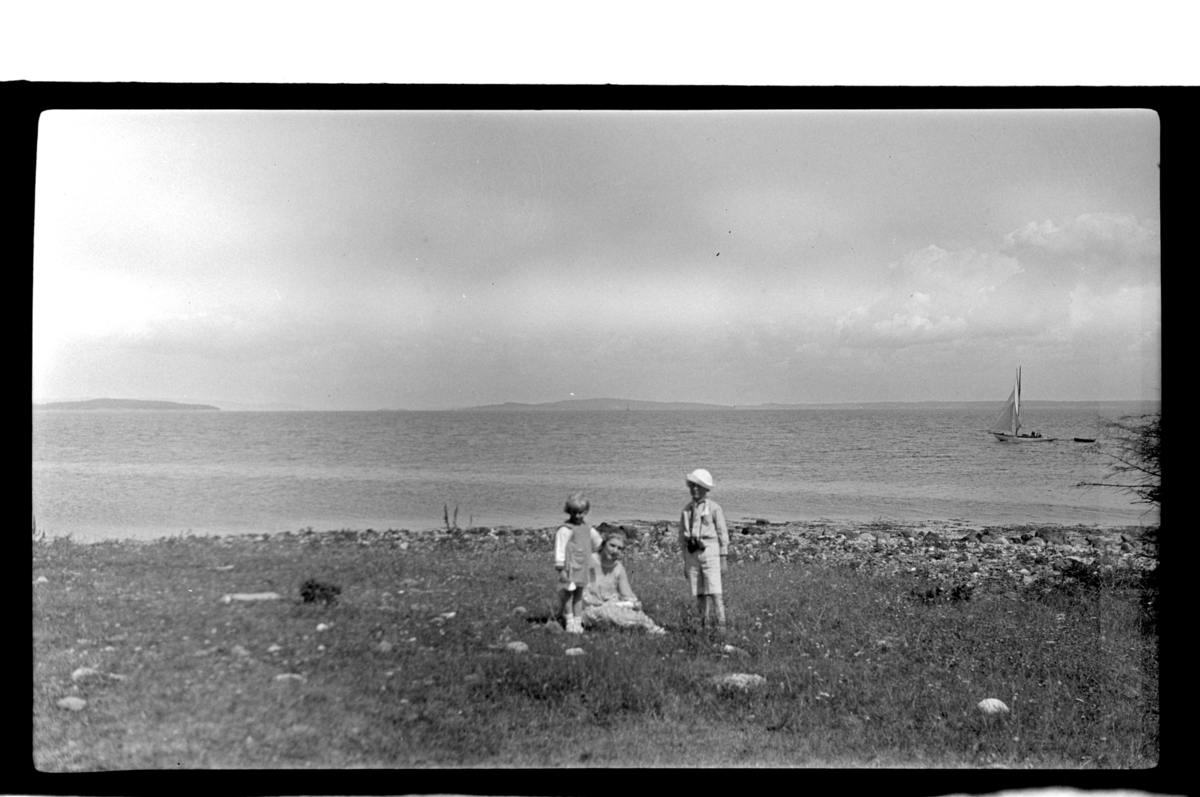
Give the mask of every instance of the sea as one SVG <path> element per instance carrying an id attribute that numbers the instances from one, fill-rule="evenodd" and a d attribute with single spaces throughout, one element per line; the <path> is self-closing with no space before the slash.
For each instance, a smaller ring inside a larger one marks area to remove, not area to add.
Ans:
<path id="1" fill-rule="evenodd" d="M 1075 436 L 1104 440 L 1103 420 L 1144 409 L 1138 403 L 1025 407 L 1024 425 L 1061 440 L 1029 444 L 1000 443 L 984 431 L 1000 408 L 999 403 L 945 407 L 921 405 L 747 410 L 265 412 L 138 410 L 41 410 L 32 412 L 32 510 L 38 532 L 85 541 L 317 530 L 428 530 L 445 527 L 549 527 L 562 521 L 564 500 L 578 490 L 590 497 L 592 523 L 675 520 L 689 498 L 683 477 L 698 466 L 710 470 L 716 483 L 711 497 L 722 505 L 730 522 L 818 520 L 954 520 L 978 524 L 1156 525 L 1159 513 L 1119 490 L 1078 486 L 1104 478 L 1109 464 L 1096 445 L 1074 442 Z"/>

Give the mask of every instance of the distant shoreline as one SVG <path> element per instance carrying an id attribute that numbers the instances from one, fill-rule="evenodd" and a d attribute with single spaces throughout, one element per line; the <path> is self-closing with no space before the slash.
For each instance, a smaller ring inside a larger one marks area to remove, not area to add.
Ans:
<path id="1" fill-rule="evenodd" d="M 466 412 L 471 411 L 512 412 L 529 411 L 619 411 L 658 410 L 727 411 L 800 410 L 823 409 L 889 409 L 893 408 L 970 409 L 1000 406 L 1001 402 L 989 401 L 850 402 L 838 403 L 726 405 L 683 402 L 664 402 L 611 399 L 580 399 L 533 404 L 510 402 L 499 404 L 456 408 L 448 411 Z M 1085 409 L 1095 407 L 1143 407 L 1155 412 L 1162 404 L 1156 400 L 1117 400 L 1069 401 L 1027 400 L 1022 405 L 1031 408 L 1066 408 Z"/>
<path id="2" fill-rule="evenodd" d="M 219 407 L 202 404 L 187 404 L 165 401 L 153 401 L 114 399 L 97 399 L 86 401 L 64 402 L 54 402 L 32 405 L 33 411 L 78 410 L 145 410 L 220 411 Z"/>
<path id="3" fill-rule="evenodd" d="M 691 411 L 728 412 L 880 409 L 987 409 L 998 407 L 1002 402 L 988 400 L 974 401 L 858 402 L 791 404 L 774 403 L 731 405 L 685 402 L 666 402 L 600 398 L 538 403 L 509 402 L 498 404 L 428 409 L 379 408 L 375 409 L 317 410 L 298 407 L 249 407 L 230 404 L 229 412 L 386 413 L 462 413 L 477 412 L 500 413 L 541 412 Z M 95 400 L 33 403 L 33 411 L 62 410 L 196 410 L 222 411 L 222 407 L 206 404 L 190 404 L 174 402 L 119 399 L 93 399 Z M 1027 400 L 1022 403 L 1029 409 L 1114 409 L 1129 412 L 1161 412 L 1161 400 L 1093 400 L 1087 401 Z"/>

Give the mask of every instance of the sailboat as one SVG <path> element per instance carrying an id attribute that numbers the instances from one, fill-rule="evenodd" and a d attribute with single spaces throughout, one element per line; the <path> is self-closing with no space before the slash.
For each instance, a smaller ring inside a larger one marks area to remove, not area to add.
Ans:
<path id="1" fill-rule="evenodd" d="M 1001 442 L 1048 442 L 1056 439 L 1041 436 L 1038 432 L 1027 433 L 1021 434 L 1020 407 L 1021 385 L 1021 369 L 1018 367 L 1013 391 L 1008 398 L 1001 411 L 987 431 L 996 437 Z"/>

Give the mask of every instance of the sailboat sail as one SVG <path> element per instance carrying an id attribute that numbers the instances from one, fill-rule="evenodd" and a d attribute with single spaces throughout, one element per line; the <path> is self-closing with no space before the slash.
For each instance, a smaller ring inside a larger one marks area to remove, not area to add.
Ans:
<path id="1" fill-rule="evenodd" d="M 1014 388 L 999 414 L 988 431 L 995 432 L 1017 435 L 1021 426 L 1019 416 L 1020 392 L 1020 369 L 1018 369 Z"/>

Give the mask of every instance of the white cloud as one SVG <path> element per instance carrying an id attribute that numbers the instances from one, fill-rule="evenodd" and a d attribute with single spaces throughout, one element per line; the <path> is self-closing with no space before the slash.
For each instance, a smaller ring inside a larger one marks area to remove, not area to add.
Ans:
<path id="1" fill-rule="evenodd" d="M 1161 254 L 1160 224 L 1157 219 L 1138 220 L 1135 216 L 1124 214 L 1093 213 L 1080 215 L 1072 221 L 1057 226 L 1051 221 L 1031 222 L 1003 237 L 1003 250 L 1025 263 L 1034 264 L 1054 270 L 1055 274 L 1070 275 L 1081 281 L 1106 280 L 1155 279 L 1160 268 Z"/>
<path id="2" fill-rule="evenodd" d="M 957 339 L 969 333 L 989 333 L 1011 325 L 1005 319 L 992 311 L 998 291 L 1023 270 L 1016 261 L 1003 255 L 980 253 L 970 249 L 954 252 L 931 245 L 889 265 L 880 291 L 872 302 L 855 307 L 836 321 L 840 342 L 851 347 L 899 347 Z"/>
<path id="3" fill-rule="evenodd" d="M 1031 222 L 1004 236 L 999 252 L 950 251 L 931 245 L 889 265 L 876 297 L 842 314 L 837 321 L 839 340 L 845 346 L 895 348 L 939 342 L 1003 336 L 1062 344 L 1084 335 L 1106 334 L 1137 338 L 1160 325 L 1158 288 L 1160 249 L 1158 222 L 1120 214 L 1083 214 L 1069 223 Z"/>

